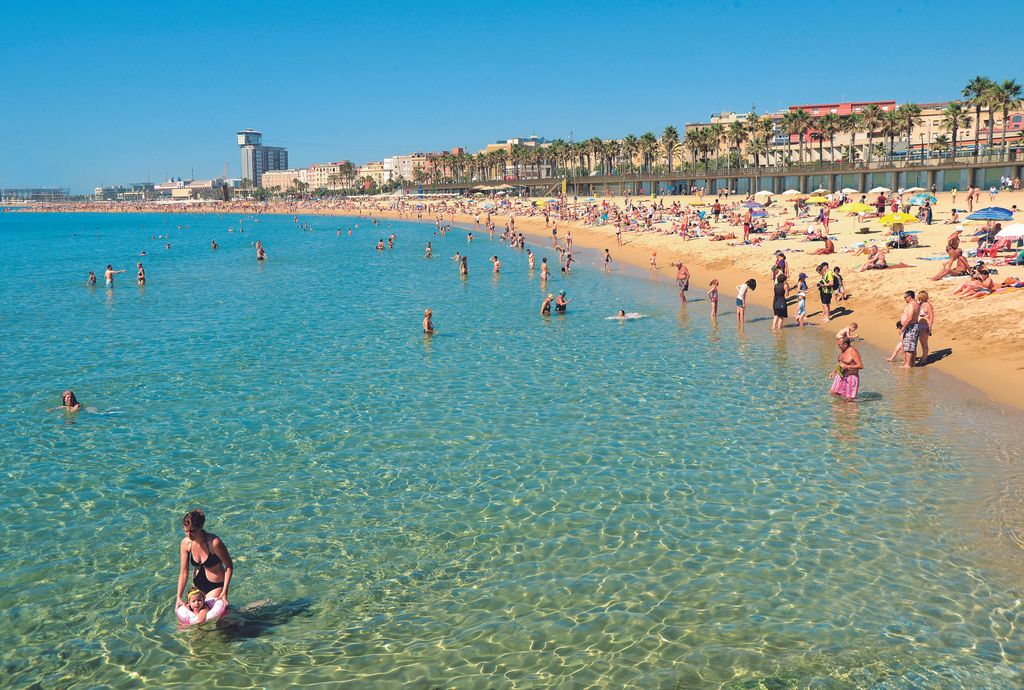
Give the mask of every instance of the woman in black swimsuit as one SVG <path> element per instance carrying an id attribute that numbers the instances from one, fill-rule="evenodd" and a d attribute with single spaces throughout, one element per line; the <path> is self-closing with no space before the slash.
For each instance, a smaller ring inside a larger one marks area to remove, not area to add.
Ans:
<path id="1" fill-rule="evenodd" d="M 202 591 L 207 598 L 220 599 L 228 604 L 228 591 L 232 573 L 232 560 L 225 545 L 217 536 L 204 531 L 205 516 L 202 510 L 195 509 L 185 515 L 182 522 L 186 537 L 182 539 L 180 546 L 180 567 L 177 587 L 176 606 L 185 604 L 182 598 L 188 579 L 189 566 L 196 568 L 192 583 L 194 587 Z"/>

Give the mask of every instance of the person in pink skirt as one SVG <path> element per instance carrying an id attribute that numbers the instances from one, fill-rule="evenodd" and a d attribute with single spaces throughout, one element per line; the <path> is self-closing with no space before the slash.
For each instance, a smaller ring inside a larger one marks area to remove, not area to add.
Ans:
<path id="1" fill-rule="evenodd" d="M 831 375 L 833 382 L 830 391 L 833 395 L 849 399 L 856 399 L 859 388 L 859 371 L 864 367 L 860 356 L 856 349 L 852 346 L 850 338 L 844 338 L 838 341 L 839 351 L 837 364 Z"/>

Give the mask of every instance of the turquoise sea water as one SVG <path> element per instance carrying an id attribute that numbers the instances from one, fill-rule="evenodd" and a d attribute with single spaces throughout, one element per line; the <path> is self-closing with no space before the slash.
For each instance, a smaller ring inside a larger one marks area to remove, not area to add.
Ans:
<path id="1" fill-rule="evenodd" d="M 597 269 L 593 258 L 542 290 L 520 253 L 457 231 L 441 239 L 427 223 L 373 228 L 367 220 L 310 217 L 311 233 L 284 216 L 241 220 L 239 216 L 0 215 L 4 393 L 0 405 L 3 544 L 0 551 L 0 684 L 12 687 L 275 687 L 318 683 L 361 688 L 1021 687 L 1024 609 L 1017 586 L 1021 558 L 1013 546 L 1021 457 L 1012 440 L 1022 418 L 945 384 L 931 371 L 893 371 L 869 348 L 861 402 L 837 404 L 826 395 L 835 346 L 811 332 L 770 333 L 767 314 L 752 308 L 744 334 L 736 333 L 730 289 L 723 289 L 721 323 L 712 328 L 704 301 L 681 309 L 668 281 Z M 172 611 L 181 515 L 197 505 L 207 510 L 209 530 L 225 540 L 235 561 L 231 624 L 179 631 Z M 542 294 L 564 288 L 573 299 L 568 316 L 539 317 Z M 47 412 L 69 386 L 91 412 Z M 127 269 L 110 292 L 101 285 L 105 264 Z M 462 281 L 449 255 L 469 251 L 470 277 Z M 431 306 L 439 334 L 424 338 L 419 320 Z M 141 249 L 150 284 L 136 287 L 133 268 Z M 626 323 L 604 319 L 620 308 L 650 316 Z M 271 259 L 257 266 L 251 241 L 262 239 Z M 393 252 L 372 249 L 391 230 L 399 236 Z M 500 255 L 505 271 L 494 279 L 487 257 Z M 87 270 L 97 271 L 101 286 L 85 288 Z M 437 258 L 422 258 L 428 239 Z"/>

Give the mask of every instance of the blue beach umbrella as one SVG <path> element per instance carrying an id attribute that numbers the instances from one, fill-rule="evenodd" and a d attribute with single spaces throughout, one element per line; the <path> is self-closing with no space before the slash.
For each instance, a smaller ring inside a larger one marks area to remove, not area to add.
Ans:
<path id="1" fill-rule="evenodd" d="M 933 205 L 937 203 L 937 198 L 928 194 L 915 194 L 909 201 L 910 205 L 923 206 L 927 202 L 933 204 Z"/>
<path id="2" fill-rule="evenodd" d="M 1013 212 L 1007 209 L 1000 207 L 987 207 L 971 214 L 966 218 L 969 220 L 983 220 L 1006 221 L 1013 219 Z"/>
<path id="3" fill-rule="evenodd" d="M 754 209 L 758 209 L 763 208 L 763 205 L 755 201 L 747 201 L 742 204 L 742 208 Z"/>

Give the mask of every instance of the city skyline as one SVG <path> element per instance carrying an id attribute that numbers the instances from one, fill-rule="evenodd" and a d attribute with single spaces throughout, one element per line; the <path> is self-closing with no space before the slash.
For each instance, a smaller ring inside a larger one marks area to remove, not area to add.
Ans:
<path id="1" fill-rule="evenodd" d="M 11 23 L 19 26 L 0 53 L 34 67 L 11 75 L 5 89 L 12 104 L 0 151 L 0 187 L 70 187 L 73 193 L 87 193 L 97 185 L 162 180 L 169 176 L 218 177 L 228 162 L 229 176 L 240 177 L 238 151 L 230 134 L 248 127 L 263 131 L 274 145 L 286 147 L 295 165 L 347 159 L 362 163 L 402 153 L 467 147 L 472 152 L 498 139 L 536 134 L 552 139 L 615 138 L 703 120 L 721 110 L 772 112 L 793 103 L 893 98 L 900 102 L 953 99 L 975 74 L 1017 79 L 999 64 L 1013 34 L 1010 24 L 986 25 L 987 41 L 975 43 L 966 61 L 956 49 L 923 53 L 917 35 L 932 44 L 961 45 L 964 29 L 948 20 L 960 10 L 952 3 L 933 3 L 927 15 L 869 2 L 854 12 L 835 3 L 809 15 L 803 3 L 779 3 L 770 8 L 739 2 L 726 6 L 659 9 L 657 23 L 610 3 L 595 3 L 584 13 L 526 3 L 512 16 L 467 5 L 393 5 L 388 14 L 402 29 L 383 24 L 372 5 L 339 9 L 313 3 L 300 18 L 268 3 L 251 5 L 250 20 L 274 26 L 275 41 L 237 58 L 249 26 L 229 10 L 213 7 L 201 17 L 157 17 L 140 7 L 85 10 L 67 2 L 43 23 L 38 8 L 14 7 Z M 733 62 L 727 55 L 731 46 L 746 58 L 752 45 L 764 52 L 759 60 Z M 805 24 L 808 33 L 781 40 L 776 34 Z M 622 21 L 635 21 L 637 37 L 621 38 Z M 726 33 L 700 30 L 713 22 L 730 28 Z M 497 40 L 511 29 L 517 41 Z"/>

